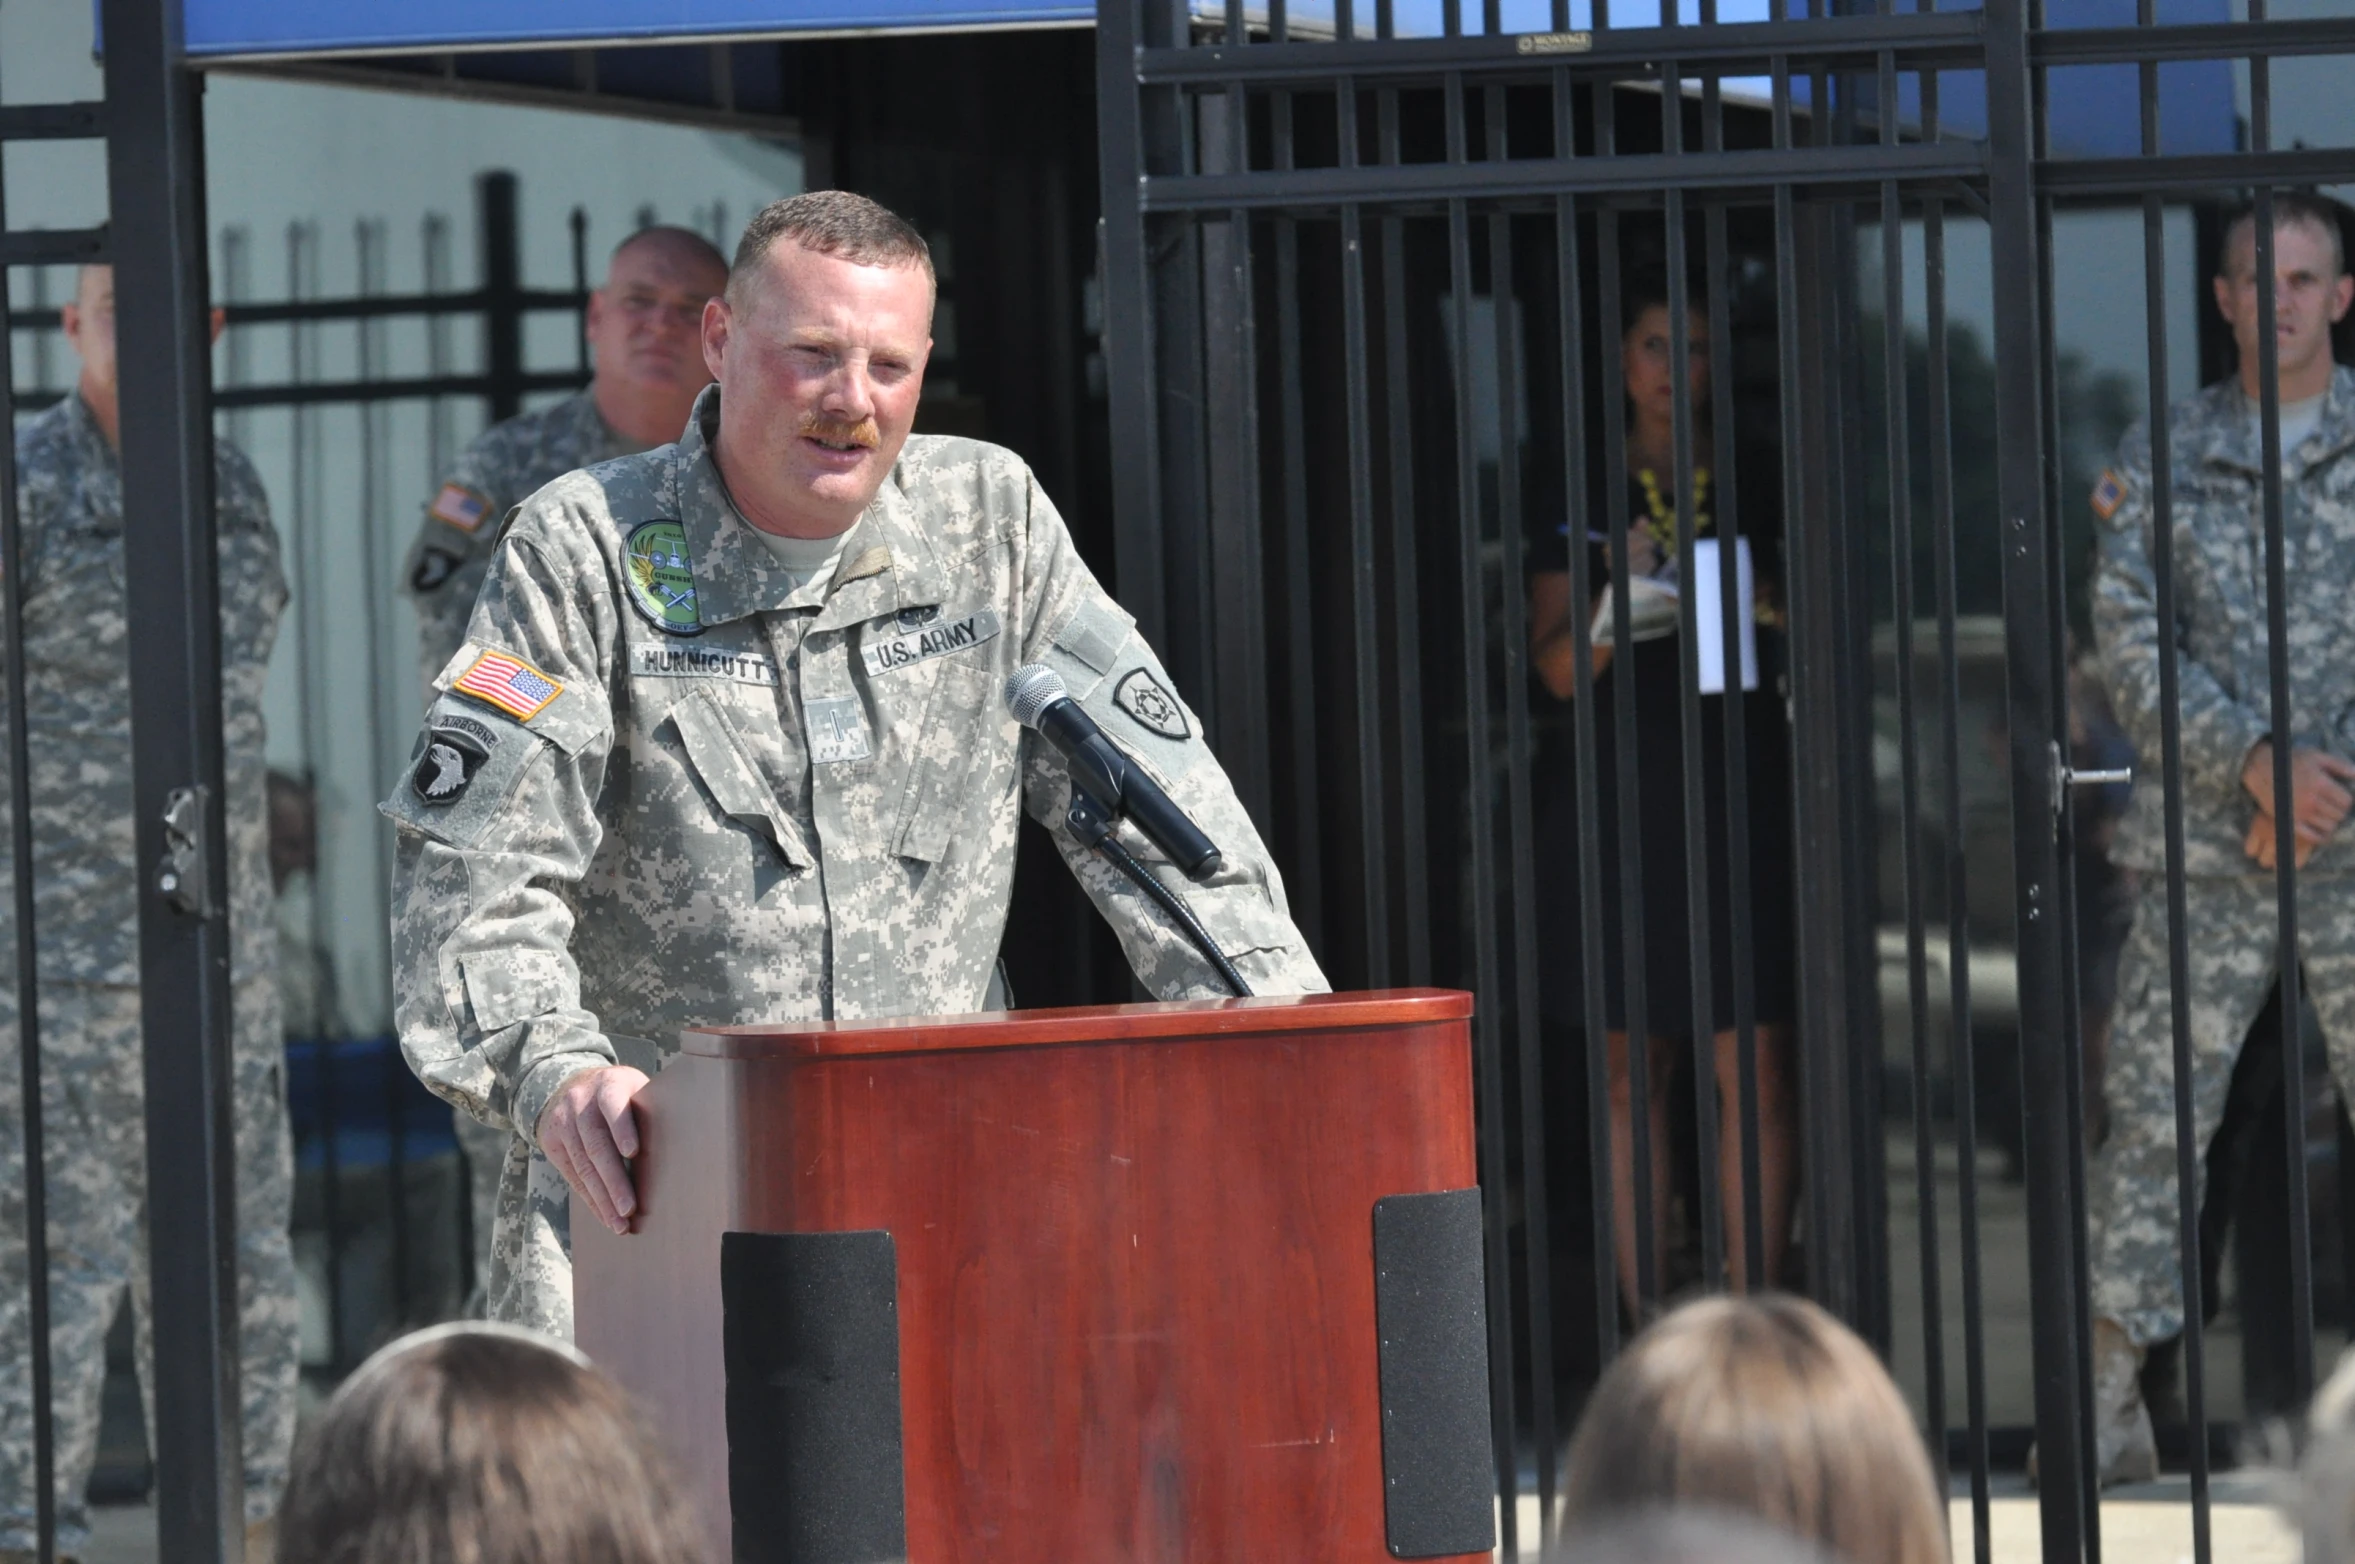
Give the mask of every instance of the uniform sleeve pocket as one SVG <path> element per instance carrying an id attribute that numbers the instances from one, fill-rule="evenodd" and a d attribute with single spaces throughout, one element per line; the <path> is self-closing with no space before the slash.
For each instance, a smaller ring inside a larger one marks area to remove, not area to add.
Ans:
<path id="1" fill-rule="evenodd" d="M 722 811 L 752 833 L 770 842 L 783 861 L 796 868 L 808 868 L 812 861 L 795 822 L 785 812 L 764 775 L 736 739 L 724 715 L 714 708 L 705 692 L 698 690 L 677 701 L 669 711 L 690 765 Z"/>
<path id="2" fill-rule="evenodd" d="M 988 668 L 945 660 L 935 682 L 894 848 L 899 857 L 934 864 L 946 857 L 959 825 L 972 813 L 996 748 L 984 741 L 992 713 L 997 710 L 996 682 Z"/>
<path id="3" fill-rule="evenodd" d="M 481 953 L 460 958 L 466 996 L 478 1035 L 489 1035 L 517 1022 L 566 1006 L 574 987 L 567 960 L 555 952 L 528 949 Z"/>

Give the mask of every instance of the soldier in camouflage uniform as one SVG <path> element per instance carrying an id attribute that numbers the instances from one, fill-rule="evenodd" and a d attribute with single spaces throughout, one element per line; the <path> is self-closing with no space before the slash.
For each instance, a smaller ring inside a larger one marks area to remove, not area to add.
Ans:
<path id="1" fill-rule="evenodd" d="M 2355 374 L 2331 363 L 2329 330 L 2355 296 L 2330 210 L 2286 195 L 2275 200 L 2281 448 L 2297 820 L 2284 832 L 2274 819 L 2253 225 L 2246 216 L 2229 231 L 2216 297 L 2240 344 L 2240 373 L 2173 406 L 2169 417 L 2177 623 L 2159 624 L 2151 552 L 2153 509 L 2150 438 L 2136 427 L 2092 496 L 2100 528 L 2094 611 L 2098 645 L 2119 720 L 2148 768 L 2118 833 L 2116 857 L 2146 874 L 2122 960 L 2105 1083 L 2111 1131 L 2092 1172 L 2091 1251 L 2099 1463 L 2105 1483 L 2155 1475 L 2155 1445 L 2136 1381 L 2144 1350 L 2183 1328 L 2169 944 L 2161 757 L 2160 637 L 2173 637 L 2179 672 L 2194 1133 L 2202 1153 L 2217 1130 L 2237 1052 L 2279 974 L 2275 845 L 2291 840 L 2299 863 L 2299 955 L 2342 1088 L 2355 1087 L 2355 846 L 2338 833 L 2355 777 L 2355 501 Z"/>
<path id="2" fill-rule="evenodd" d="M 96 1454 L 106 1331 L 126 1291 L 134 1306 L 144 1387 L 151 1358 L 136 877 L 121 496 L 117 455 L 111 271 L 86 267 L 64 321 L 84 363 L 77 393 L 16 429 L 23 578 L 21 582 L 29 724 L 53 1379 L 59 1551 L 76 1554 L 88 1539 L 83 1491 Z M 230 905 L 244 1461 L 248 1525 L 265 1527 L 283 1483 L 294 1429 L 298 1336 L 289 1222 L 292 1187 L 267 840 L 262 689 L 286 589 L 265 495 L 248 459 L 224 442 L 215 451 Z M 0 1557 L 32 1548 L 35 1510 L 20 1069 L 12 1046 L 0 1075 L 0 1506 Z M 13 961 L 0 958 L 10 1036 L 17 1013 Z M 6 859 L 0 851 L 0 907 L 10 907 Z"/>
<path id="3" fill-rule="evenodd" d="M 1046 824 L 1148 987 L 1165 999 L 1223 994 L 1212 970 L 1138 892 L 1061 828 L 1070 785 L 1061 759 L 1007 716 L 1000 690 L 1012 669 L 1042 660 L 1225 850 L 1213 881 L 1181 889 L 1258 993 L 1323 989 L 1264 848 L 1150 649 L 1077 557 L 1063 523 L 1021 460 L 978 441 L 908 436 L 929 344 L 932 274 L 920 236 L 873 202 L 829 191 L 770 206 L 747 229 L 725 298 L 707 311 L 703 340 L 717 378 L 675 445 L 561 478 L 523 504 L 501 539 L 462 649 L 442 673 L 413 768 L 384 806 L 399 827 L 393 939 L 401 1042 L 420 1077 L 453 1102 L 527 1130 L 538 1149 L 503 1184 L 491 1297 L 493 1316 L 567 1335 L 571 1322 L 568 1210 L 575 1197 L 618 1232 L 634 1206 L 625 1159 L 637 1144 L 628 1101 L 686 1025 L 967 1012 L 983 1002 L 1006 921 L 1021 807 Z M 1124 825 L 1131 850 L 1174 878 L 1158 851 Z"/>
<path id="4" fill-rule="evenodd" d="M 668 442 L 676 437 L 698 392 L 711 380 L 699 349 L 702 305 L 726 283 L 726 259 L 702 236 L 680 228 L 649 227 L 627 238 L 613 253 L 604 285 L 590 296 L 585 324 L 595 363 L 590 387 L 552 407 L 506 420 L 485 431 L 461 456 L 430 502 L 403 574 L 419 621 L 422 687 L 427 705 L 434 699 L 433 681 L 461 646 L 500 521 L 514 505 L 562 474 Z M 453 1122 L 470 1168 L 479 1275 L 485 1276 L 499 1183 L 508 1154 L 525 1155 L 509 1126 L 453 1109 Z"/>

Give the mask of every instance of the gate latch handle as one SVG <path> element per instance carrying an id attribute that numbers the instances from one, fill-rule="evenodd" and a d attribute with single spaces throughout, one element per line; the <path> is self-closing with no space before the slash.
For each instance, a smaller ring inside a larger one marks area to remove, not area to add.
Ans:
<path id="1" fill-rule="evenodd" d="M 203 847 L 205 790 L 198 786 L 172 789 L 164 811 L 165 851 L 156 876 L 156 889 L 176 911 L 196 917 L 209 917 L 214 909 L 209 875 Z"/>
<path id="2" fill-rule="evenodd" d="M 2048 742 L 2052 779 L 2050 794 L 2051 807 L 2056 824 L 2063 809 L 2068 789 L 2073 787 L 2131 784 L 2134 775 L 2132 767 L 2124 767 L 2078 770 L 2068 765 L 2063 751 L 2057 742 Z"/>

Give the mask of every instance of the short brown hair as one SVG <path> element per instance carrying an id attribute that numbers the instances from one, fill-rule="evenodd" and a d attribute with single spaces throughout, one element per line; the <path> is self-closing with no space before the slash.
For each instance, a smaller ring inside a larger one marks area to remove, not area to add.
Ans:
<path id="1" fill-rule="evenodd" d="M 739 284 L 779 241 L 788 241 L 808 251 L 871 267 L 921 267 L 928 280 L 937 281 L 927 243 L 911 223 L 874 200 L 842 189 L 807 192 L 769 204 L 754 216 L 739 239 L 729 277 L 728 294 L 735 298 Z"/>
<path id="2" fill-rule="evenodd" d="M 1606 1372 L 1588 1403 L 1573 1443 L 1564 1480 L 1567 1516 L 1575 1524 L 1660 1506 L 1702 1506 L 1756 1516 L 1855 1564 L 1943 1564 L 1947 1557 L 1944 1510 L 1920 1436 L 1897 1388 L 1864 1342 L 1817 1306 L 1796 1297 L 1709 1298 L 1679 1308 L 1646 1330 Z"/>
<path id="3" fill-rule="evenodd" d="M 510 1327 L 470 1325 L 423 1331 L 381 1351 L 351 1376 L 297 1446 L 280 1515 L 278 1557 L 285 1564 L 706 1564 L 703 1536 L 622 1392 L 569 1347 Z"/>
<path id="4" fill-rule="evenodd" d="M 2318 196 L 2292 191 L 2276 192 L 2270 201 L 2274 230 L 2301 226 L 2324 240 L 2332 255 L 2333 277 L 2345 273 L 2345 244 L 2338 205 Z M 2239 210 L 2227 227 L 2219 263 L 2219 275 L 2238 281 L 2234 267 L 2239 253 L 2245 246 L 2249 259 L 2249 275 L 2254 277 L 2256 209 L 2254 203 Z"/>

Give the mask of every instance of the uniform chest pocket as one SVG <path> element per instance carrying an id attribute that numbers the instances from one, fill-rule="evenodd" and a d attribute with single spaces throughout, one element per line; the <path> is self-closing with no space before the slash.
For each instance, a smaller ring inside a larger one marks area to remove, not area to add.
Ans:
<path id="1" fill-rule="evenodd" d="M 750 832 L 769 841 L 784 862 L 798 869 L 807 869 L 813 861 L 797 825 L 788 814 L 755 761 L 705 691 L 696 689 L 675 702 L 668 716 L 686 751 L 687 762 L 722 811 Z"/>
<path id="2" fill-rule="evenodd" d="M 958 830 L 988 803 L 994 792 L 989 783 L 1005 748 L 999 728 L 1010 721 L 999 708 L 995 678 L 988 668 L 951 660 L 941 664 L 910 768 L 910 780 L 893 848 L 899 857 L 935 864 L 945 858 Z"/>

